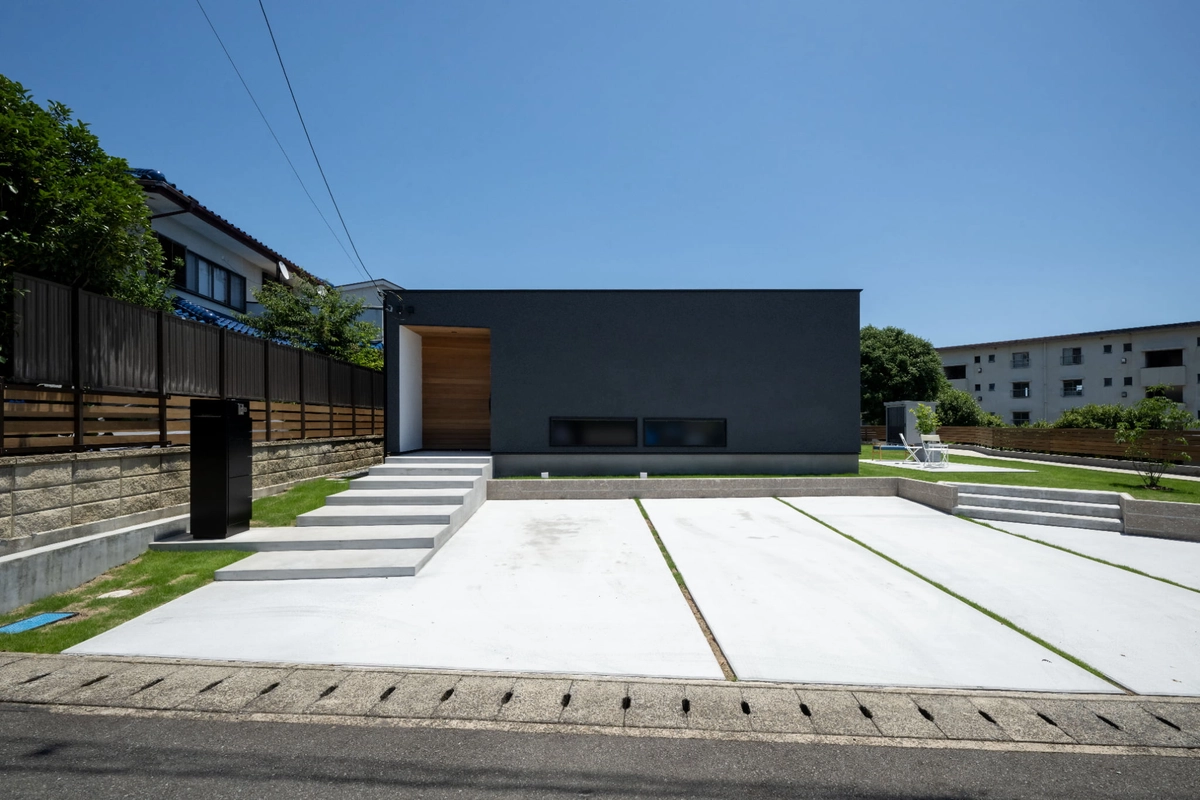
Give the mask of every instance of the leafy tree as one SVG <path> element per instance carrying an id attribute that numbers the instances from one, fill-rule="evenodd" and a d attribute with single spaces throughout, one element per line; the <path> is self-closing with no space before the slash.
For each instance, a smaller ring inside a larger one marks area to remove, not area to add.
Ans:
<path id="1" fill-rule="evenodd" d="M 87 124 L 73 119 L 71 109 L 55 101 L 42 108 L 20 84 L 0 74 L 0 301 L 7 300 L 12 290 L 11 277 L 15 271 L 154 308 L 170 308 L 171 270 L 163 265 L 163 253 L 150 228 L 149 213 L 140 187 L 128 174 L 126 160 L 106 154 Z"/>
<path id="2" fill-rule="evenodd" d="M 884 403 L 898 400 L 935 401 L 943 388 L 948 386 L 940 358 L 930 342 L 896 327 L 878 328 L 866 325 L 860 332 L 861 372 L 861 410 L 865 424 L 885 424 Z"/>
<path id="3" fill-rule="evenodd" d="M 364 307 L 364 300 L 345 297 L 335 288 L 296 277 L 291 286 L 268 281 L 255 294 L 255 300 L 263 306 L 260 316 L 239 315 L 239 320 L 254 328 L 267 338 L 283 342 L 378 371 L 383 370 L 383 352 L 371 345 L 379 337 L 380 329 L 375 324 L 357 319 Z"/>
<path id="4" fill-rule="evenodd" d="M 1127 407 L 1115 404 L 1102 405 L 1098 404 L 1088 404 L 1080 407 L 1066 409 L 1058 419 L 1052 423 L 1052 427 L 1057 428 L 1086 429 L 1117 429 L 1121 423 L 1127 420 L 1131 409 Z"/>
<path id="5" fill-rule="evenodd" d="M 1134 461 L 1134 465 L 1146 488 L 1158 489 L 1162 475 L 1174 464 L 1192 460 L 1185 449 L 1187 441 L 1183 433 L 1197 424 L 1187 409 L 1164 396 L 1166 386 L 1154 386 L 1147 389 L 1147 396 L 1130 408 L 1126 419 L 1119 422 L 1115 436 L 1115 441 L 1126 445 L 1126 455 Z"/>
<path id="6" fill-rule="evenodd" d="M 937 412 L 941 425 L 952 426 L 1004 427 L 1003 420 L 998 416 L 983 410 L 973 396 L 966 392 L 947 385 L 939 392 L 937 399 L 938 403 Z"/>

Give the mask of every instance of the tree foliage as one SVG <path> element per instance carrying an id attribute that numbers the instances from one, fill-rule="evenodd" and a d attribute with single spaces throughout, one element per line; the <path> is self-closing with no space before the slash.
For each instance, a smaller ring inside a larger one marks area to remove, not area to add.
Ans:
<path id="1" fill-rule="evenodd" d="M 1004 427 L 1004 422 L 999 416 L 983 410 L 974 397 L 965 391 L 953 388 L 947 384 L 942 389 L 937 398 L 938 403 L 937 412 L 941 425 L 950 426 L 991 427 Z"/>
<path id="2" fill-rule="evenodd" d="M 1088 404 L 1080 407 L 1065 409 L 1060 417 L 1052 423 L 1051 427 L 1070 429 L 1105 429 L 1114 430 L 1118 428 L 1121 423 L 1127 421 L 1132 408 L 1115 404 Z"/>
<path id="3" fill-rule="evenodd" d="M 364 307 L 363 299 L 345 297 L 335 288 L 295 277 L 291 286 L 269 282 L 255 292 L 255 300 L 263 306 L 259 316 L 240 315 L 239 320 L 254 328 L 267 338 L 326 355 L 378 371 L 383 370 L 383 352 L 371 346 L 381 333 L 375 324 L 357 319 Z"/>
<path id="4" fill-rule="evenodd" d="M 1162 476 L 1174 464 L 1192 460 L 1185 449 L 1188 440 L 1182 434 L 1187 430 L 1196 426 L 1196 422 L 1186 408 L 1163 396 L 1166 386 L 1148 387 L 1148 395 L 1131 408 L 1127 417 L 1118 424 L 1114 440 L 1126 445 L 1126 455 L 1134 461 L 1135 467 L 1146 488 L 1158 488 Z"/>
<path id="5" fill-rule="evenodd" d="M 163 253 L 151 231 L 148 210 L 140 186 L 129 176 L 126 160 L 106 154 L 87 124 L 73 119 L 72 110 L 55 101 L 42 108 L 21 85 L 0 74 L 0 297 L 8 297 L 12 272 L 19 272 L 155 308 L 170 308 L 171 271 L 163 266 Z"/>
<path id="6" fill-rule="evenodd" d="M 940 358 L 930 342 L 896 327 L 878 328 L 866 325 L 860 332 L 861 374 L 861 410 L 864 424 L 884 424 L 884 403 L 899 400 L 931 401 L 937 399 L 943 388 L 948 386 Z"/>

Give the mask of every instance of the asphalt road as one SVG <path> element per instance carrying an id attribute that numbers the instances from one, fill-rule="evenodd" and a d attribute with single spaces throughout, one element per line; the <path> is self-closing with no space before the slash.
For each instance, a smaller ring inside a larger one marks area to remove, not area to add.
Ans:
<path id="1" fill-rule="evenodd" d="M 477 730 L 390 728 L 136 716 L 106 716 L 53 712 L 35 706 L 0 706 L 0 798 L 156 798 L 255 798 L 504 798 L 921 798 L 925 800 L 960 798 L 1196 798 L 1200 781 L 1200 758 L 1065 754 L 766 743 L 592 735 L 515 733 Z"/>

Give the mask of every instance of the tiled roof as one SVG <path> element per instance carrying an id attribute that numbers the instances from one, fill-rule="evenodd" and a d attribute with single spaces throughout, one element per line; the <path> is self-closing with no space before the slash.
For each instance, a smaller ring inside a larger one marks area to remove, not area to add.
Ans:
<path id="1" fill-rule="evenodd" d="M 172 300 L 175 314 L 184 319 L 214 325 L 239 333 L 262 338 L 261 334 L 255 329 L 227 315 L 202 307 L 176 295 Z"/>

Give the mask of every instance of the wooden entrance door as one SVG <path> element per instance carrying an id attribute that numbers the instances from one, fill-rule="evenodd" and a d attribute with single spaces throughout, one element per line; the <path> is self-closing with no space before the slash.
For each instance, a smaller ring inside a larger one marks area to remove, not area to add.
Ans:
<path id="1" fill-rule="evenodd" d="M 430 450 L 490 450 L 490 333 L 489 329 L 413 326 L 409 328 L 422 336 L 422 386 L 423 448 Z"/>

